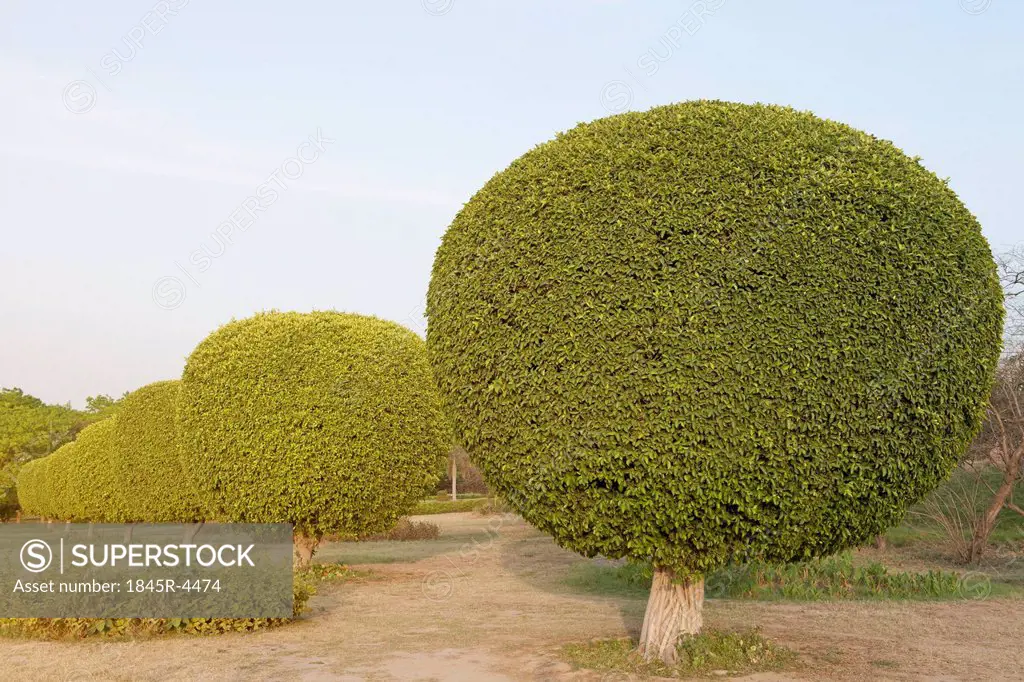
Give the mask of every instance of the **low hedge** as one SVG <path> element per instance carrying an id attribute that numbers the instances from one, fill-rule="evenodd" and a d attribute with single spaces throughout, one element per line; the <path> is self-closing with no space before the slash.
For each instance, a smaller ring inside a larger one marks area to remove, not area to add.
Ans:
<path id="1" fill-rule="evenodd" d="M 280 626 L 291 622 L 307 610 L 309 598 L 317 591 L 312 581 L 304 575 L 296 574 L 294 582 L 293 618 L 115 618 L 111 619 L 95 618 L 0 618 L 0 636 L 48 640 L 82 639 L 88 637 L 133 637 L 178 634 L 213 635 L 234 632 L 250 632 Z"/>

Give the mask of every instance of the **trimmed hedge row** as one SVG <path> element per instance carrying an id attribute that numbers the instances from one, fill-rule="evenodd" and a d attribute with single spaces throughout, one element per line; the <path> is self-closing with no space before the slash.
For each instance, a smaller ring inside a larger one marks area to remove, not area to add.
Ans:
<path id="1" fill-rule="evenodd" d="M 51 455 L 28 463 L 21 471 L 18 482 L 19 497 L 23 510 L 30 514 L 67 521 L 113 523 L 199 521 L 194 496 L 184 482 L 176 445 L 174 419 L 178 380 L 148 385 L 126 396 L 122 412 L 83 429 L 75 441 L 64 445 Z"/>
<path id="2" fill-rule="evenodd" d="M 76 441 L 24 466 L 17 486 L 25 512 L 49 518 L 85 522 L 187 522 L 207 520 L 292 523 L 313 545 L 326 533 L 360 536 L 386 532 L 438 483 L 452 440 L 427 363 L 424 341 L 402 326 L 372 317 L 326 312 L 309 314 L 267 313 L 226 325 L 202 342 L 189 358 L 182 381 L 155 382 L 125 397 L 120 414 L 84 429 Z"/>
<path id="3" fill-rule="evenodd" d="M 115 478 L 125 490 L 142 491 L 124 498 L 119 516 L 127 521 L 168 522 L 191 522 L 203 520 L 195 490 L 185 479 L 177 444 L 176 405 L 181 381 L 175 380 L 153 383 L 134 392 L 124 399 L 121 413 L 117 417 L 113 446 L 116 453 L 112 469 Z"/>
<path id="4" fill-rule="evenodd" d="M 293 583 L 293 618 L 118 618 L 114 619 L 94 618 L 0 618 L 0 636 L 10 636 L 46 640 L 77 639 L 92 636 L 119 638 L 173 634 L 192 634 L 207 635 L 234 632 L 249 632 L 276 627 L 290 622 L 308 609 L 308 600 L 316 592 L 315 575 L 296 573 Z"/>

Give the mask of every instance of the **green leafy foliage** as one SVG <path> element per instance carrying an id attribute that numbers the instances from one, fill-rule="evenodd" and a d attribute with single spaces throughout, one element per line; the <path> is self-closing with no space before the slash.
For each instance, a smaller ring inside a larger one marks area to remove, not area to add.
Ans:
<path id="1" fill-rule="evenodd" d="M 84 429 L 76 441 L 64 445 L 51 455 L 27 464 L 22 470 L 18 485 L 19 495 L 24 498 L 23 507 L 28 513 L 61 520 L 115 523 L 138 522 L 188 522 L 201 520 L 197 495 L 185 481 L 176 440 L 175 416 L 179 381 L 153 383 L 126 396 L 117 405 L 117 414 Z"/>
<path id="2" fill-rule="evenodd" d="M 50 462 L 50 456 L 28 462 L 20 470 L 17 480 L 17 496 L 21 509 L 29 515 L 44 515 L 44 510 L 47 504 L 45 492 L 43 488 Z"/>
<path id="3" fill-rule="evenodd" d="M 408 329 L 376 318 L 332 312 L 310 313 L 267 313 L 227 324 L 203 341 L 189 357 L 182 379 L 178 408 L 181 459 L 187 476 L 209 514 L 232 521 L 294 523 L 299 533 L 318 538 L 325 534 L 364 535 L 387 531 L 436 485 L 452 441 L 430 373 L 422 340 Z"/>
<path id="4" fill-rule="evenodd" d="M 979 428 L 999 353 L 1003 311 L 995 265 L 977 221 L 945 183 L 893 145 L 855 129 L 787 108 L 699 100 L 585 123 L 530 151 L 488 182 L 457 215 L 438 250 L 428 297 L 428 353 L 461 443 L 474 455 L 493 491 L 561 545 L 587 556 L 634 557 L 683 573 L 706 573 L 731 561 L 790 561 L 830 554 L 862 543 L 902 519 L 907 508 L 945 479 Z"/>
<path id="5" fill-rule="evenodd" d="M 75 441 L 64 445 L 51 455 L 31 462 L 24 467 L 19 478 L 18 488 L 23 508 L 27 513 L 53 519 L 82 522 L 124 522 L 125 497 L 129 494 L 114 473 L 115 448 L 114 434 L 118 417 L 114 416 L 96 423 L 83 430 Z"/>
<path id="6" fill-rule="evenodd" d="M 84 427 L 117 413 L 121 403 L 107 396 L 99 396 L 88 398 L 86 411 L 79 411 L 65 405 L 49 405 L 17 388 L 0 389 L 0 519 L 12 516 L 18 509 L 18 498 L 16 492 L 16 482 L 25 463 L 50 454 L 66 443 L 71 442 Z"/>
<path id="7" fill-rule="evenodd" d="M 158 523 L 203 521 L 197 495 L 185 479 L 177 446 L 176 407 L 180 380 L 152 383 L 124 397 L 114 433 L 114 446 L 116 453 L 112 463 L 114 476 L 123 488 L 134 492 L 123 497 L 124 508 L 117 514 L 127 521 L 140 521 Z"/>

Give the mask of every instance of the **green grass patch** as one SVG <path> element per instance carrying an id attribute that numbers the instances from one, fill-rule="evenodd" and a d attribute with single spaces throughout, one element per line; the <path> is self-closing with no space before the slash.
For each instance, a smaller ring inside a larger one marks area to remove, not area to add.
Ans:
<path id="1" fill-rule="evenodd" d="M 634 643 L 629 639 L 601 640 L 588 643 L 567 645 L 562 651 L 563 657 L 575 667 L 594 670 L 636 675 L 642 677 L 663 677 L 686 678 L 707 674 L 713 671 L 726 671 L 730 674 L 742 674 L 766 671 L 777 671 L 791 666 L 797 661 L 794 653 L 767 640 L 756 630 L 740 633 L 734 633 L 706 630 L 700 634 L 685 638 L 679 646 L 679 662 L 672 667 L 660 662 L 647 662 L 638 653 Z"/>
<path id="2" fill-rule="evenodd" d="M 878 561 L 855 565 L 849 552 L 837 556 L 793 564 L 774 564 L 752 563 L 727 567 L 713 573 L 706 578 L 705 597 L 710 598 L 810 601 L 854 599 L 929 600 L 975 599 L 991 596 L 1010 596 L 1020 593 L 1019 588 L 999 582 L 995 582 L 980 574 L 974 574 L 965 583 L 960 574 L 950 571 L 931 570 L 926 573 L 892 572 Z M 629 563 L 619 566 L 610 566 L 587 563 L 576 565 L 567 578 L 568 585 L 578 590 L 601 595 L 642 598 L 648 595 L 652 568 L 647 564 Z"/>
<path id="3" fill-rule="evenodd" d="M 443 501 L 431 499 L 422 501 L 417 504 L 410 513 L 410 515 L 427 515 L 460 512 L 475 511 L 481 508 L 488 503 L 489 498 L 481 497 L 473 497 L 466 499 L 459 499 L 456 501 L 447 500 Z"/>
<path id="4" fill-rule="evenodd" d="M 872 562 L 856 567 L 848 553 L 839 556 L 799 563 L 779 565 L 752 563 L 726 568 L 711 575 L 706 584 L 706 596 L 716 598 L 811 601 L 849 599 L 953 599 L 962 597 L 960 576 L 954 572 L 930 570 L 926 573 L 890 572 L 883 564 Z"/>
<path id="5" fill-rule="evenodd" d="M 480 493 L 458 493 L 457 498 L 458 500 L 469 499 L 478 499 L 487 497 L 487 495 Z M 450 493 L 439 493 L 431 499 L 439 501 L 451 501 Z"/>

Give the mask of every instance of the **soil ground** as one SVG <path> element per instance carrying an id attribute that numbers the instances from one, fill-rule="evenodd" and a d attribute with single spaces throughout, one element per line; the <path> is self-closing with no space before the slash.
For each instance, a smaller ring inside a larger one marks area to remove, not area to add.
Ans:
<path id="1" fill-rule="evenodd" d="M 643 600 L 575 593 L 564 581 L 574 562 L 588 561 L 562 550 L 518 518 L 461 513 L 427 517 L 442 527 L 441 540 L 395 543 L 330 543 L 316 556 L 320 561 L 341 562 L 372 571 L 371 578 L 322 587 L 302 621 L 271 631 L 210 637 L 172 637 L 130 642 L 51 642 L 0 640 L 0 678 L 14 680 L 237 680 L 442 681 L 469 682 L 516 680 L 603 682 L 632 679 L 627 676 L 572 669 L 557 656 L 562 644 L 598 638 L 637 636 L 643 613 Z M 709 600 L 705 607 L 706 626 L 727 629 L 760 628 L 767 637 L 799 653 L 800 667 L 790 672 L 749 676 L 745 680 L 1018 680 L 1024 677 L 1024 652 L 1019 643 L 1024 626 L 1024 601 L 989 598 L 946 602 L 822 602 L 800 603 Z"/>

